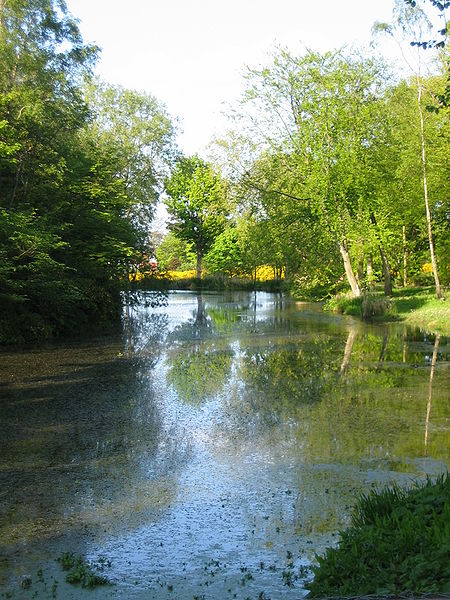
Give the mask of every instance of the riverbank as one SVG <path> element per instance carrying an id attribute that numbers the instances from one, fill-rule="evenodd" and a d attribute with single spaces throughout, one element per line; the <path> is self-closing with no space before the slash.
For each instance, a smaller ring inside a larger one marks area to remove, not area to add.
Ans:
<path id="1" fill-rule="evenodd" d="M 426 288 L 401 288 L 393 291 L 393 296 L 389 298 L 384 297 L 381 292 L 355 298 L 345 295 L 327 301 L 324 305 L 325 309 L 343 314 L 347 314 L 360 317 L 367 321 L 401 321 L 431 333 L 439 333 L 450 336 L 450 308 L 449 289 L 444 289 L 444 299 L 437 299 L 433 287 Z"/>

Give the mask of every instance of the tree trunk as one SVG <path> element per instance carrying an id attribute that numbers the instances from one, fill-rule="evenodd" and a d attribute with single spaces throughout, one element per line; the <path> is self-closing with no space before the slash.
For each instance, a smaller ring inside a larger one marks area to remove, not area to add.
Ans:
<path id="1" fill-rule="evenodd" d="M 373 290 L 374 285 L 373 278 L 373 258 L 371 254 L 370 253 L 367 257 L 367 275 L 369 290 Z"/>
<path id="2" fill-rule="evenodd" d="M 384 334 L 383 338 L 382 347 L 380 354 L 376 371 L 376 373 L 380 373 L 383 367 L 384 362 L 386 357 L 389 339 L 390 336 L 388 331 Z"/>
<path id="3" fill-rule="evenodd" d="M 197 253 L 196 272 L 196 277 L 197 279 L 201 279 L 202 275 L 202 259 L 203 257 L 201 249 L 197 249 Z"/>
<path id="4" fill-rule="evenodd" d="M 358 269 L 357 276 L 360 287 L 362 287 L 363 280 L 364 274 L 364 256 L 362 256 L 359 261 L 358 264 Z"/>
<path id="5" fill-rule="evenodd" d="M 392 296 L 392 285 L 389 266 L 388 260 L 386 255 L 381 245 L 380 244 L 379 248 L 382 261 L 382 267 L 384 282 L 384 292 L 385 296 Z"/>
<path id="6" fill-rule="evenodd" d="M 344 239 L 344 242 L 337 241 L 338 245 L 344 264 L 346 275 L 354 297 L 358 297 L 361 295 L 361 291 L 353 270 L 351 263 L 349 253 Z"/>
<path id="7" fill-rule="evenodd" d="M 203 325 L 206 323 L 207 319 L 205 311 L 205 307 L 202 294 L 200 293 L 197 297 L 198 306 L 197 307 L 197 313 L 195 321 L 196 325 L 199 326 Z"/>
<path id="8" fill-rule="evenodd" d="M 406 229 L 404 224 L 403 226 L 403 285 L 406 289 L 407 285 L 407 255 L 406 236 Z"/>
<path id="9" fill-rule="evenodd" d="M 382 262 L 382 268 L 384 283 L 384 292 L 385 296 L 392 296 L 392 285 L 388 260 L 383 248 L 381 236 L 377 225 L 377 221 L 374 213 L 371 211 L 370 218 L 371 222 L 375 228 L 375 234 L 378 240 L 379 245 L 379 249 Z"/>
<path id="10" fill-rule="evenodd" d="M 423 171 L 423 177 L 424 193 L 428 231 L 428 235 L 430 250 L 431 260 L 436 289 L 436 295 L 438 299 L 442 297 L 439 279 L 437 269 L 437 265 L 434 252 L 434 245 L 432 233 L 431 216 L 429 206 L 427 184 L 427 177 L 426 154 L 424 131 L 424 124 L 423 113 L 421 105 L 422 93 L 422 86 L 420 80 L 420 73 L 417 74 L 418 96 L 418 106 L 420 118 L 421 130 L 422 159 Z"/>

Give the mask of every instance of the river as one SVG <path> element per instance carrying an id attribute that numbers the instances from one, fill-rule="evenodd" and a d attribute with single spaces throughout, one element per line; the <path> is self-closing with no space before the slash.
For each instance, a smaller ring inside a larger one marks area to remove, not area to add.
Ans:
<path id="1" fill-rule="evenodd" d="M 302 598 L 314 556 L 336 542 L 338 530 L 347 527 L 358 494 L 394 481 L 407 485 L 411 480 L 444 472 L 450 463 L 449 341 L 397 324 L 368 325 L 352 318 L 324 313 L 318 305 L 299 303 L 277 294 L 172 292 L 165 306 L 151 306 L 152 293 L 141 294 L 139 303 L 125 310 L 121 331 L 104 338 L 55 343 L 38 348 L 3 350 L 0 355 L 0 584 L 4 598 L 256 599 Z M 102 561 L 111 584 L 90 590 L 67 584 L 57 558 L 71 551 L 90 561 Z"/>

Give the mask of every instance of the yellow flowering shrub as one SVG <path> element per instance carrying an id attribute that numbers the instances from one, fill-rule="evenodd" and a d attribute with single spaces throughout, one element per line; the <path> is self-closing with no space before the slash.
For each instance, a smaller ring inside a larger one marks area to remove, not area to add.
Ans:
<path id="1" fill-rule="evenodd" d="M 162 279 L 179 280 L 192 279 L 196 277 L 196 271 L 195 269 L 184 271 L 170 270 L 162 272 L 158 271 L 138 272 L 135 274 L 130 274 L 129 277 L 130 281 L 140 281 L 147 277 Z M 272 267 L 268 265 L 263 265 L 256 268 L 256 279 L 261 282 L 273 280 L 274 278 L 274 271 Z M 251 279 L 247 276 L 242 276 L 239 272 L 234 275 L 243 279 Z M 284 279 L 285 273 L 283 268 L 281 278 Z M 206 275 L 204 271 L 202 275 Z"/>
<path id="2" fill-rule="evenodd" d="M 433 272 L 433 268 L 431 263 L 424 263 L 421 267 L 421 269 L 420 269 L 422 273 L 431 273 Z"/>

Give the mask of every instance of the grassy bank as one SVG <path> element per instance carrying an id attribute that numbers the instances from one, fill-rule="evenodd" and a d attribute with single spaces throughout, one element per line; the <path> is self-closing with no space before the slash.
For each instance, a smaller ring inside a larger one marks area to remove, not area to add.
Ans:
<path id="1" fill-rule="evenodd" d="M 450 533 L 450 479 L 447 474 L 440 477 L 434 483 L 430 480 L 407 490 L 395 486 L 361 497 L 354 510 L 350 527 L 340 535 L 338 548 L 328 548 L 323 557 L 317 557 L 318 565 L 313 568 L 314 578 L 308 585 L 310 592 L 309 596 L 314 598 L 377 595 L 381 596 L 407 594 L 450 593 L 450 564 L 448 560 Z"/>
<path id="2" fill-rule="evenodd" d="M 392 298 L 385 298 L 381 291 L 355 298 L 345 295 L 330 300 L 325 303 L 325 308 L 343 314 L 348 314 L 360 317 L 368 321 L 402 321 L 430 332 L 437 332 L 450 336 L 450 308 L 449 289 L 445 290 L 445 299 L 438 300 L 435 296 L 434 288 L 429 287 L 425 288 L 402 288 L 394 290 Z"/>

